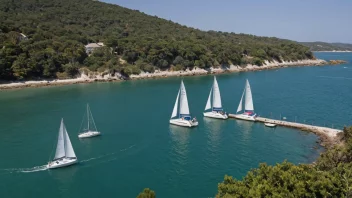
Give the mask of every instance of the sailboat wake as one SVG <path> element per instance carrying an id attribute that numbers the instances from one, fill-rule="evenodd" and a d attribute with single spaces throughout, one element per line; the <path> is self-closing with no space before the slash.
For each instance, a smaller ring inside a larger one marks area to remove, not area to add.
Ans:
<path id="1" fill-rule="evenodd" d="M 30 173 L 34 172 L 43 171 L 48 169 L 46 164 L 41 166 L 37 166 L 30 168 L 17 168 L 5 169 L 1 169 L 1 170 L 6 172 L 3 174 L 19 173 Z"/>
<path id="2" fill-rule="evenodd" d="M 15 173 L 31 173 L 35 172 L 44 171 L 48 169 L 47 165 L 40 165 L 42 166 L 37 166 L 30 168 L 16 168 L 0 169 L 0 175 L 3 175 Z M 120 150 L 117 152 L 110 153 L 106 154 L 100 156 L 87 159 L 79 161 L 81 162 L 79 163 L 85 164 L 90 161 L 97 160 L 103 158 L 108 158 L 106 157 L 117 155 L 118 153 L 126 151 L 136 146 L 134 145 L 132 145 L 128 147 Z M 106 159 L 97 163 L 98 164 L 109 162 L 118 159 L 118 157 L 112 157 L 114 158 Z"/>
<path id="3" fill-rule="evenodd" d="M 111 156 L 113 156 L 119 153 L 120 152 L 123 152 L 128 150 L 136 146 L 134 145 L 132 145 L 128 147 L 123 149 L 119 150 L 119 152 L 116 152 L 105 154 L 100 156 L 87 159 L 79 161 L 82 163 L 85 163 L 90 161 L 99 159 L 104 158 Z M 115 158 L 107 160 L 108 161 L 112 161 L 118 158 Z M 107 161 L 102 161 L 105 162 Z"/>
<path id="4" fill-rule="evenodd" d="M 338 79 L 343 79 L 352 80 L 352 78 L 345 77 L 341 77 L 327 76 L 316 76 L 320 78 L 325 78 Z"/>

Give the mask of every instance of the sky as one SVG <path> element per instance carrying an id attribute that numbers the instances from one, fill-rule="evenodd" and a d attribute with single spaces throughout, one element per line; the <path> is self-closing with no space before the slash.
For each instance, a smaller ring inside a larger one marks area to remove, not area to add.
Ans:
<path id="1" fill-rule="evenodd" d="M 260 36 L 271 36 L 298 41 L 314 41 L 335 42 L 352 43 L 352 0 L 171 0 L 101 0 L 105 2 L 119 5 L 128 8 L 141 11 L 147 14 L 174 21 L 180 24 L 204 30 L 214 30 L 219 31 L 252 34 Z"/>

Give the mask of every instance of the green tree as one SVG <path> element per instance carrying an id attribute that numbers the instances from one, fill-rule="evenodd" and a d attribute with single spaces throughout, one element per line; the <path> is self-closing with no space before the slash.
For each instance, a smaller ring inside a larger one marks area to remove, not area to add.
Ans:
<path id="1" fill-rule="evenodd" d="M 154 191 L 149 189 L 150 188 L 146 188 L 136 197 L 139 198 L 153 198 L 157 197 L 155 196 L 155 192 Z"/>

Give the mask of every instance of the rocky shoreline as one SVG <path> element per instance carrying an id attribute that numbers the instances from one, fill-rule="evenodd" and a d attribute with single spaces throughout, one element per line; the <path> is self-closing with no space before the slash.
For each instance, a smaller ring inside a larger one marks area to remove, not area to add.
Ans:
<path id="1" fill-rule="evenodd" d="M 86 73 L 82 70 L 80 77 L 72 79 L 55 79 L 35 81 L 28 81 L 8 82 L 0 83 L 0 90 L 13 89 L 25 88 L 30 87 L 37 87 L 56 86 L 63 85 L 84 83 L 99 82 L 117 81 L 130 80 L 142 79 L 157 78 L 162 78 L 176 76 L 186 76 L 203 75 L 236 72 L 256 71 L 272 69 L 276 69 L 288 67 L 305 66 L 319 66 L 331 64 L 331 63 L 324 60 L 318 59 L 313 60 L 310 59 L 306 60 L 282 62 L 273 61 L 273 62 L 266 61 L 263 66 L 249 65 L 245 67 L 231 65 L 227 67 L 219 67 L 217 68 L 213 67 L 206 69 L 195 67 L 191 70 L 187 69 L 183 71 L 172 71 L 168 70 L 164 71 L 157 70 L 153 73 L 143 72 L 137 75 L 131 75 L 127 78 L 119 73 L 112 74 L 106 73 L 98 73 L 94 72 Z"/>

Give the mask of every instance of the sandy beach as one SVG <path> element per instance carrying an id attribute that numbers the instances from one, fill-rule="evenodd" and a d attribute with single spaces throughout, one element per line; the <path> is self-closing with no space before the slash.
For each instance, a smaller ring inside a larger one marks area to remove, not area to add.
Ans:
<path id="1" fill-rule="evenodd" d="M 153 73 L 143 72 L 137 75 L 132 75 L 128 78 L 124 77 L 120 73 L 110 74 L 96 74 L 92 72 L 94 74 L 88 74 L 82 73 L 79 77 L 71 79 L 57 79 L 51 80 L 29 81 L 5 82 L 0 84 L 0 90 L 10 89 L 14 89 L 30 87 L 37 87 L 54 86 L 72 84 L 84 83 L 88 83 L 100 81 L 110 81 L 133 80 L 139 79 L 158 78 L 162 78 L 176 76 L 184 76 L 203 75 L 233 72 L 260 71 L 259 70 L 277 69 L 286 67 L 301 66 L 318 66 L 325 65 L 329 62 L 319 59 L 314 60 L 302 60 L 293 62 L 289 61 L 285 62 L 281 62 L 274 61 L 272 62 L 266 61 L 263 66 L 249 65 L 245 67 L 238 66 L 232 65 L 228 67 L 223 67 L 204 69 L 195 67 L 191 70 L 187 69 L 183 71 L 173 71 L 167 70 L 165 71 L 157 70 Z"/>

